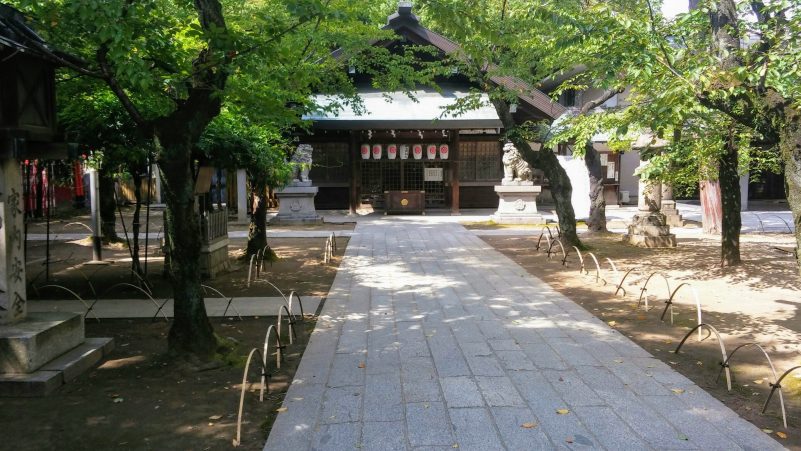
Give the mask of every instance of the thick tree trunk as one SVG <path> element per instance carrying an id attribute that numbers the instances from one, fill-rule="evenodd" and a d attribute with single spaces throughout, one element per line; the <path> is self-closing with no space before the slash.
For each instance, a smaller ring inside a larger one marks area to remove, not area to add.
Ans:
<path id="1" fill-rule="evenodd" d="M 132 270 L 141 276 L 143 273 L 140 263 L 139 254 L 140 256 L 139 237 L 139 233 L 141 229 L 140 219 L 141 213 L 141 186 L 142 178 L 138 169 L 134 167 L 131 171 L 134 186 L 135 206 L 132 224 L 132 250 L 131 254 L 132 258 Z"/>
<path id="2" fill-rule="evenodd" d="M 568 246 L 582 246 L 577 234 L 575 214 L 572 204 L 572 185 L 566 172 L 560 164 L 556 155 L 551 149 L 543 148 L 538 151 L 534 151 L 523 137 L 515 133 L 516 125 L 510 112 L 508 104 L 502 100 L 495 99 L 492 102 L 506 131 L 508 137 L 515 145 L 518 150 L 531 167 L 541 169 L 549 182 L 554 205 L 557 215 L 563 243 Z"/>
<path id="3" fill-rule="evenodd" d="M 792 211 L 796 242 L 796 257 L 799 271 L 801 275 L 801 112 L 789 106 L 784 111 L 785 123 L 781 135 L 781 149 L 783 160 L 785 164 L 785 178 L 787 185 L 787 198 Z"/>
<path id="4" fill-rule="evenodd" d="M 166 205 L 166 231 L 165 236 L 170 257 L 169 274 L 174 296 L 174 320 L 168 336 L 169 349 L 173 352 L 194 354 L 205 357 L 209 356 L 216 350 L 216 342 L 211 324 L 207 316 L 202 293 L 199 263 L 200 251 L 200 226 L 195 204 L 193 167 L 191 157 L 191 147 L 187 144 L 181 146 L 181 138 L 173 136 L 172 139 L 164 139 L 171 144 L 162 146 L 158 136 L 155 141 L 159 154 L 158 161 L 164 197 Z M 171 133 L 180 133 L 179 129 Z"/>
<path id="5" fill-rule="evenodd" d="M 250 184 L 253 188 L 251 194 L 253 199 L 252 212 L 248 234 L 247 250 L 246 254 L 248 257 L 255 254 L 260 250 L 267 246 L 266 227 L 266 212 L 267 206 L 266 191 L 266 187 L 262 186 L 253 179 Z"/>
<path id="6" fill-rule="evenodd" d="M 587 223 L 589 233 L 604 233 L 608 232 L 605 211 L 605 201 L 603 193 L 604 188 L 603 185 L 604 175 L 599 153 L 594 148 L 592 142 L 588 142 L 585 146 L 585 154 L 584 159 L 589 175 L 589 192 L 590 204 L 589 217 Z"/>
<path id="7" fill-rule="evenodd" d="M 725 151 L 719 162 L 719 176 L 722 216 L 721 227 L 721 266 L 735 266 L 741 263 L 739 240 L 741 228 L 741 197 L 738 168 L 738 150 L 731 131 L 726 144 Z"/>
<path id="8" fill-rule="evenodd" d="M 115 186 L 115 182 L 113 177 L 105 171 L 100 170 L 99 179 L 99 201 L 101 221 L 101 234 L 104 241 L 109 242 L 119 241 L 119 237 L 116 233 L 116 217 Z"/>

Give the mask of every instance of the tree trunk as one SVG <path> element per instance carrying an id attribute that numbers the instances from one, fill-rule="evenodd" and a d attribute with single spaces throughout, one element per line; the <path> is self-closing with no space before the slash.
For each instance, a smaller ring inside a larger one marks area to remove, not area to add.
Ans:
<path id="1" fill-rule="evenodd" d="M 107 171 L 101 170 L 99 174 L 99 202 L 101 222 L 101 235 L 104 241 L 109 242 L 115 242 L 120 240 L 116 232 L 116 213 L 115 188 L 115 182 L 113 177 Z"/>
<path id="2" fill-rule="evenodd" d="M 252 179 L 250 184 L 253 188 L 251 194 L 253 199 L 252 212 L 248 234 L 247 251 L 246 256 L 254 255 L 260 250 L 267 246 L 266 227 L 266 212 L 267 206 L 266 191 L 266 187 L 258 183 Z"/>
<path id="3" fill-rule="evenodd" d="M 566 172 L 560 164 L 556 154 L 550 149 L 544 147 L 538 151 L 534 151 L 523 137 L 516 133 L 516 125 L 509 109 L 509 105 L 503 100 L 493 99 L 493 104 L 504 127 L 508 138 L 514 143 L 518 150 L 531 167 L 541 169 L 549 180 L 552 195 L 561 233 L 562 240 L 565 245 L 583 247 L 577 235 L 575 214 L 572 204 L 572 185 Z"/>
<path id="4" fill-rule="evenodd" d="M 210 356 L 216 350 L 216 342 L 211 324 L 206 313 L 202 292 L 199 262 L 200 254 L 200 233 L 199 218 L 196 212 L 194 193 L 194 179 L 190 145 L 178 136 L 172 136 L 162 144 L 157 133 L 155 141 L 159 156 L 157 162 L 159 166 L 165 202 L 167 206 L 165 236 L 170 258 L 169 273 L 174 299 L 174 320 L 168 336 L 169 349 L 173 352 L 194 354 L 204 357 Z M 164 133 L 181 134 L 180 130 L 171 130 Z"/>
<path id="5" fill-rule="evenodd" d="M 785 164 L 785 178 L 787 185 L 787 198 L 792 211 L 794 230 L 796 241 L 796 252 L 797 268 L 801 275 L 801 112 L 787 105 L 784 112 L 784 125 L 781 132 L 781 149 L 783 160 Z"/>
<path id="6" fill-rule="evenodd" d="M 132 228 L 132 250 L 131 254 L 132 258 L 132 263 L 131 267 L 134 272 L 139 275 L 143 275 L 139 257 L 140 252 L 139 241 L 139 233 L 141 229 L 140 218 L 141 214 L 141 186 L 142 178 L 138 167 L 133 167 L 131 171 L 133 180 L 135 201 L 135 207 L 133 215 Z"/>
<path id="7" fill-rule="evenodd" d="M 725 151 L 719 162 L 719 177 L 722 214 L 721 229 L 721 266 L 735 266 L 741 263 L 739 240 L 741 228 L 741 197 L 738 168 L 738 150 L 733 135 L 733 131 L 730 131 L 726 144 Z"/>
<path id="8" fill-rule="evenodd" d="M 603 188 L 604 175 L 599 153 L 595 149 L 591 141 L 585 145 L 585 154 L 584 159 L 589 175 L 589 192 L 590 204 L 589 217 L 587 223 L 589 233 L 604 233 L 608 232 L 605 211 L 605 201 L 603 193 L 604 187 Z"/>

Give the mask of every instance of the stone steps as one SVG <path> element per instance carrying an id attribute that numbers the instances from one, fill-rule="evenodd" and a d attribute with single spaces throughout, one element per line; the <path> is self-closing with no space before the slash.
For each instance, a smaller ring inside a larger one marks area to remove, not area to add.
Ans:
<path id="1" fill-rule="evenodd" d="M 102 359 L 108 356 L 114 348 L 113 338 L 87 338 L 83 343 L 45 364 L 38 370 L 31 373 L 12 373 L 0 374 L 0 396 L 7 397 L 33 397 L 46 396 L 59 387 L 71 381 L 95 365 Z"/>

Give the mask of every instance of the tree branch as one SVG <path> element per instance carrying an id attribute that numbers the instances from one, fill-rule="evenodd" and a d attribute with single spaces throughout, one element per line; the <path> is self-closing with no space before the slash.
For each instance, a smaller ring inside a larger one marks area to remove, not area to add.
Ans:
<path id="1" fill-rule="evenodd" d="M 599 97 L 591 101 L 586 102 L 582 107 L 579 112 L 580 115 L 584 115 L 593 109 L 603 104 L 610 99 L 616 95 L 623 92 L 625 88 L 617 88 L 613 89 L 608 89 L 602 93 Z"/>
<path id="2" fill-rule="evenodd" d="M 135 106 L 114 75 L 107 58 L 108 48 L 104 43 L 98 50 L 96 56 L 104 79 L 112 91 L 118 98 L 127 112 L 140 128 L 145 128 L 148 124 L 136 106 Z"/>

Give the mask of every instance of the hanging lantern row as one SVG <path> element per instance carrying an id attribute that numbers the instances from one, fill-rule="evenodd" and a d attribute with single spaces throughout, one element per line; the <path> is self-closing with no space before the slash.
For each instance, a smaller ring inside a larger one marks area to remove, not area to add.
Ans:
<path id="1" fill-rule="evenodd" d="M 410 149 L 409 145 L 403 144 L 399 145 L 395 144 L 389 144 L 386 146 L 387 158 L 391 160 L 396 159 L 399 155 L 401 160 L 409 159 L 410 153 Z M 449 144 L 442 144 L 438 146 L 434 144 L 428 144 L 425 149 L 425 154 L 428 160 L 436 160 L 438 152 L 440 159 L 444 160 L 448 159 L 449 153 Z M 382 144 L 362 144 L 360 151 L 362 159 L 367 160 L 372 155 L 373 159 L 378 160 L 382 158 L 384 149 Z M 412 158 L 418 160 L 423 158 L 424 152 L 423 144 L 415 144 L 411 146 L 411 154 Z"/>

